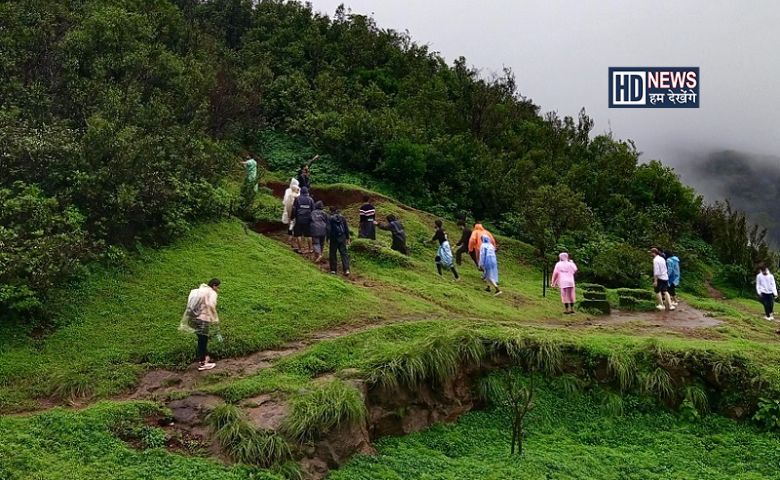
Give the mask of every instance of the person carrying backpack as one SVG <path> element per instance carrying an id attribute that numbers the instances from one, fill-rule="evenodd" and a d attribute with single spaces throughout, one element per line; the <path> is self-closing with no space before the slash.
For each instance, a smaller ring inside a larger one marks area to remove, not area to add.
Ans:
<path id="1" fill-rule="evenodd" d="M 218 341 L 222 339 L 219 328 L 219 319 L 216 311 L 218 292 L 221 283 L 219 279 L 214 278 L 206 284 L 202 284 L 196 289 L 191 290 L 188 298 L 187 305 L 179 329 L 183 331 L 197 334 L 197 359 L 199 363 L 198 372 L 212 369 L 217 365 L 208 357 L 207 346 L 210 337 L 215 337 Z"/>
<path id="2" fill-rule="evenodd" d="M 391 249 L 408 256 L 408 249 L 406 245 L 406 236 L 404 228 L 401 222 L 392 214 L 387 216 L 387 223 L 380 223 L 376 226 L 383 230 L 391 231 L 392 240 Z"/>
<path id="3" fill-rule="evenodd" d="M 324 206 L 322 201 L 317 201 L 311 216 L 311 227 L 310 227 L 314 251 L 318 255 L 314 263 L 319 263 L 322 259 L 322 255 L 324 248 L 327 234 L 329 218 L 328 214 L 323 209 Z"/>
<path id="4" fill-rule="evenodd" d="M 340 254 L 344 275 L 349 275 L 349 256 L 347 250 L 347 246 L 350 242 L 350 231 L 346 220 L 341 214 L 339 210 L 331 206 L 331 215 L 328 222 L 328 229 L 327 234 L 330 244 L 329 257 L 331 274 L 337 274 L 337 255 Z"/>
<path id="5" fill-rule="evenodd" d="M 309 194 L 309 189 L 306 187 L 302 187 L 300 196 L 294 200 L 293 207 L 293 217 L 295 221 L 294 229 L 294 233 L 299 250 L 304 254 L 308 254 L 312 252 L 312 242 L 310 229 L 311 225 L 311 216 L 314 209 L 315 201 Z M 308 249 L 305 251 L 302 245 L 301 237 Z"/>

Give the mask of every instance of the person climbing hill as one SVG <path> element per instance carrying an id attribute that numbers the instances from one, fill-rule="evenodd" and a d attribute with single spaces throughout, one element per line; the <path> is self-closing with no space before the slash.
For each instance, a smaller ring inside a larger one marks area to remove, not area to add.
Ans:
<path id="1" fill-rule="evenodd" d="M 476 252 L 469 252 L 469 245 L 472 233 L 472 230 L 466 225 L 465 220 L 458 220 L 458 226 L 462 231 L 460 239 L 456 244 L 458 248 L 456 252 L 456 262 L 459 267 L 462 263 L 462 254 L 467 252 L 474 262 L 475 266 L 478 266 L 476 255 Z"/>
<path id="2" fill-rule="evenodd" d="M 569 259 L 568 253 L 562 251 L 559 255 L 559 259 L 554 268 L 550 284 L 554 288 L 558 287 L 561 291 L 561 299 L 565 309 L 564 314 L 574 314 L 574 303 L 576 302 L 575 289 L 575 275 L 577 271 L 577 267 L 575 263 Z"/>
<path id="3" fill-rule="evenodd" d="M 328 214 L 323 210 L 324 206 L 322 201 L 316 201 L 311 217 L 311 224 L 310 228 L 314 251 L 317 255 L 314 263 L 319 263 L 322 259 L 327 233 L 329 218 Z"/>
<path id="4" fill-rule="evenodd" d="M 310 167 L 316 160 L 320 158 L 320 155 L 316 155 L 307 162 L 302 165 L 301 166 L 297 174 L 296 178 L 298 181 L 301 188 L 306 188 L 311 189 Z"/>
<path id="5" fill-rule="evenodd" d="M 390 231 L 392 240 L 391 249 L 408 256 L 408 249 L 406 245 L 406 234 L 402 224 L 393 214 L 387 215 L 387 223 L 380 223 L 376 226 L 383 230 Z"/>
<path id="6" fill-rule="evenodd" d="M 453 262 L 453 256 L 446 232 L 443 227 L 443 224 L 441 220 L 435 220 L 435 232 L 430 242 L 434 242 L 438 241 L 439 247 L 435 259 L 436 266 L 438 274 L 442 277 L 442 268 L 443 266 L 450 269 L 456 282 L 460 280 L 457 270 Z"/>
<path id="7" fill-rule="evenodd" d="M 245 156 L 245 160 L 238 162 L 245 167 L 245 178 L 241 188 L 241 209 L 246 212 L 253 205 L 258 188 L 258 178 L 257 163 L 248 152 Z"/>
<path id="8" fill-rule="evenodd" d="M 482 237 L 487 236 L 494 250 L 497 246 L 497 244 L 491 233 L 484 228 L 482 224 L 476 223 L 472 231 L 468 245 L 468 251 L 476 256 L 476 262 L 478 266 L 481 265 L 479 256 L 482 248 Z"/>
<path id="9" fill-rule="evenodd" d="M 294 235 L 300 252 L 304 254 L 308 254 L 312 252 L 312 242 L 310 229 L 311 225 L 311 216 L 314 210 L 315 202 L 313 198 L 309 195 L 309 189 L 302 186 L 300 196 L 294 200 L 293 207 L 293 217 L 295 221 L 294 228 Z"/>
<path id="10" fill-rule="evenodd" d="M 363 204 L 359 210 L 359 225 L 358 238 L 364 238 L 374 240 L 376 239 L 375 217 L 376 213 L 375 207 L 370 203 L 370 199 L 368 195 L 363 195 Z"/>
<path id="11" fill-rule="evenodd" d="M 328 224 L 329 254 L 330 268 L 331 274 L 337 274 L 337 257 L 340 253 L 344 275 L 350 275 L 349 256 L 347 250 L 347 245 L 349 244 L 351 235 L 346 219 L 342 216 L 340 211 L 334 207 L 330 208 L 331 213 Z"/>
<path id="12" fill-rule="evenodd" d="M 495 296 L 501 295 L 502 291 L 498 288 L 499 279 L 497 258 L 494 246 L 490 236 L 484 233 L 481 240 L 482 242 L 480 249 L 479 260 L 479 267 L 483 274 L 483 278 L 488 284 L 486 291 L 490 293 L 491 285 L 496 289 Z"/>
<path id="13" fill-rule="evenodd" d="M 297 252 L 299 249 L 295 246 L 294 227 L 295 223 L 293 215 L 293 206 L 300 193 L 299 183 L 297 179 L 292 178 L 289 186 L 286 190 L 282 201 L 283 205 L 282 223 L 288 226 L 288 240 L 290 247 Z"/>

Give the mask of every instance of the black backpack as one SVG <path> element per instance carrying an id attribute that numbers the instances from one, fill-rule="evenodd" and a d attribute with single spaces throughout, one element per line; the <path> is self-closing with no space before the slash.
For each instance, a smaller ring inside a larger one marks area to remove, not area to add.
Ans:
<path id="1" fill-rule="evenodd" d="M 336 239 L 340 239 L 346 237 L 347 231 L 346 233 L 345 222 L 344 217 L 338 214 L 336 214 L 331 217 L 331 237 Z"/>

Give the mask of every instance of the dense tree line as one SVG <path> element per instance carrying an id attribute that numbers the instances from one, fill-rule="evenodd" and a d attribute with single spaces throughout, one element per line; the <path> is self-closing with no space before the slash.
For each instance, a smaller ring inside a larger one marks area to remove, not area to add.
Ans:
<path id="1" fill-rule="evenodd" d="M 769 255 L 763 243 L 749 243 L 749 226 L 738 229 L 739 220 L 721 204 L 710 208 L 668 168 L 657 162 L 639 163 L 639 153 L 631 142 L 592 133 L 593 121 L 583 112 L 576 118 L 540 114 L 540 108 L 521 95 L 510 70 L 485 77 L 460 57 L 452 64 L 401 32 L 381 29 L 369 18 L 339 9 L 332 18 L 314 13 L 309 5 L 273 0 L 23 0 L 0 3 L 0 221 L 0 303 L 7 313 L 36 311 L 51 286 L 75 271 L 84 260 L 113 251 L 112 247 L 171 240 L 202 218 L 228 214 L 236 203 L 222 186 L 238 151 L 257 146 L 258 132 L 272 130 L 301 138 L 329 158 L 326 165 L 382 182 L 406 201 L 437 211 L 465 211 L 545 250 L 563 244 L 577 253 L 592 276 L 611 282 L 638 283 L 639 273 L 618 267 L 653 243 L 686 248 L 693 255 L 707 255 L 701 231 L 716 248 L 721 260 L 748 269 Z"/>

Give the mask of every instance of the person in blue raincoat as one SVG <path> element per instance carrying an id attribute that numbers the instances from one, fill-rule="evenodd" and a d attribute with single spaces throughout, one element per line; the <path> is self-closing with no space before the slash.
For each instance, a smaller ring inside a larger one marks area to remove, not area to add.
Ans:
<path id="1" fill-rule="evenodd" d="M 666 258 L 667 268 L 669 279 L 669 289 L 668 289 L 671 299 L 672 305 L 677 306 L 678 302 L 676 295 L 676 289 L 680 284 L 681 275 L 680 270 L 680 260 L 674 253 L 666 251 Z"/>
<path id="2" fill-rule="evenodd" d="M 495 297 L 502 293 L 498 286 L 499 281 L 497 260 L 495 248 L 490 238 L 487 234 L 483 234 L 481 238 L 482 241 L 479 254 L 479 267 L 483 274 L 483 278 L 488 284 L 486 291 L 491 292 L 491 284 L 495 289 Z"/>

